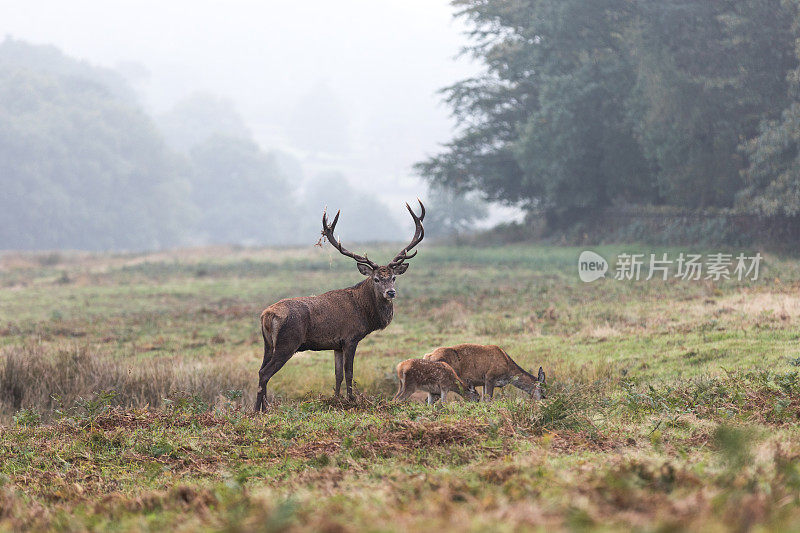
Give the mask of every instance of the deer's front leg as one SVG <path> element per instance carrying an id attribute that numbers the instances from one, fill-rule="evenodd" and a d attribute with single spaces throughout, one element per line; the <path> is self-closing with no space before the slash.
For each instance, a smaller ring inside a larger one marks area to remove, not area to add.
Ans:
<path id="1" fill-rule="evenodd" d="M 352 387 L 353 375 L 353 364 L 357 345 L 353 345 L 351 346 L 346 346 L 344 350 L 344 367 L 348 399 L 353 400 L 354 396 Z"/>
<path id="2" fill-rule="evenodd" d="M 342 350 L 334 350 L 335 362 L 335 377 L 336 381 L 335 388 L 335 396 L 338 397 L 340 396 L 340 390 L 344 375 L 344 356 Z"/>

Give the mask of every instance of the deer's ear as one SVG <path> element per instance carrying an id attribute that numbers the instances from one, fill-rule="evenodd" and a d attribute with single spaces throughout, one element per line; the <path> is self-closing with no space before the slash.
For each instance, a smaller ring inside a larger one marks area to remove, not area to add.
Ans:
<path id="1" fill-rule="evenodd" d="M 357 267 L 360 273 L 366 276 L 371 275 L 373 270 L 370 266 L 365 264 L 357 263 Z"/>
<path id="2" fill-rule="evenodd" d="M 393 268 L 393 272 L 397 275 L 401 275 L 401 274 L 405 273 L 409 265 L 407 263 L 403 263 Z"/>

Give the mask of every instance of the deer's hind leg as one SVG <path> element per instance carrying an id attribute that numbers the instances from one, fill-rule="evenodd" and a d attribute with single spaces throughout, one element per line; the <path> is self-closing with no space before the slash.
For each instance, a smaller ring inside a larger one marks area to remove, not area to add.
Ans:
<path id="1" fill-rule="evenodd" d="M 405 380 L 402 376 L 399 381 L 399 384 L 398 389 L 395 395 L 393 396 L 392 401 L 397 401 L 405 391 Z"/>
<path id="2" fill-rule="evenodd" d="M 255 408 L 255 412 L 266 410 L 266 405 L 265 400 L 267 383 L 284 365 L 296 352 L 292 349 L 291 351 L 277 352 L 273 355 L 266 365 L 259 370 L 259 386 Z"/>
<path id="3" fill-rule="evenodd" d="M 410 397 L 416 390 L 416 387 L 413 385 L 408 383 L 405 379 L 401 379 L 401 384 L 399 389 L 397 393 L 393 399 L 393 401 L 403 401 Z"/>
<path id="4" fill-rule="evenodd" d="M 266 410 L 265 400 L 267 383 L 275 373 L 277 373 L 294 354 L 300 346 L 300 342 L 289 328 L 284 327 L 279 330 L 273 330 L 271 335 L 272 343 L 272 347 L 271 353 L 267 353 L 266 342 L 265 345 L 265 353 L 263 362 L 259 372 L 259 385 L 254 410 L 257 412 Z"/>
<path id="5" fill-rule="evenodd" d="M 259 373 L 259 387 L 256 398 L 254 410 L 257 412 L 261 411 L 263 407 L 266 390 L 265 391 L 266 383 L 265 381 L 262 385 L 262 374 L 269 364 L 274 354 L 271 345 L 269 345 L 266 336 L 265 339 L 265 344 L 263 360 Z"/>

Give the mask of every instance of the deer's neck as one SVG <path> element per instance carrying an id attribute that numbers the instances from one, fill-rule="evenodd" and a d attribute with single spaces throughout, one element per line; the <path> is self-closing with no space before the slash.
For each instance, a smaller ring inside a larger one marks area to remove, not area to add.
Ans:
<path id="1" fill-rule="evenodd" d="M 513 385 L 529 394 L 531 394 L 534 390 L 538 384 L 538 380 L 537 380 L 524 371 L 520 370 L 512 379 L 512 383 Z"/>
<path id="2" fill-rule="evenodd" d="M 366 303 L 366 315 L 370 331 L 380 330 L 386 328 L 392 320 L 393 316 L 393 305 L 392 301 L 376 296 L 374 287 L 368 279 L 357 286 L 361 293 L 361 300 Z"/>

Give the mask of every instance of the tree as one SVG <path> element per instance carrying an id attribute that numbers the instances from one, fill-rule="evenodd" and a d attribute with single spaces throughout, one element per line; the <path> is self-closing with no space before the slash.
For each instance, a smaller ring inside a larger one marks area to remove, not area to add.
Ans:
<path id="1" fill-rule="evenodd" d="M 181 243 L 192 210 L 185 200 L 188 192 L 185 166 L 164 145 L 150 120 L 133 99 L 122 80 L 102 69 L 95 69 L 66 57 L 52 47 L 33 46 L 8 39 L 0 46 L 0 191 L 0 248 L 22 248 L 139 249 L 164 247 Z"/>
<path id="2" fill-rule="evenodd" d="M 684 207 L 730 207 L 744 184 L 740 172 L 749 164 L 737 146 L 758 134 L 759 122 L 776 119 L 787 104 L 785 74 L 798 64 L 793 51 L 798 32 L 793 25 L 796 0 L 633 0 L 455 0 L 458 15 L 471 22 L 473 43 L 467 51 L 486 65 L 485 75 L 460 82 L 443 90 L 461 129 L 441 153 L 418 164 L 417 170 L 432 182 L 460 191 L 477 190 L 493 200 L 515 203 L 531 211 L 546 211 L 551 222 L 574 223 L 598 207 L 620 204 L 666 204 Z"/>
<path id="3" fill-rule="evenodd" d="M 758 135 L 741 144 L 741 148 L 750 164 L 741 172 L 746 185 L 737 198 L 740 208 L 763 215 L 783 215 L 796 216 L 800 215 L 800 67 L 796 67 L 788 73 L 787 103 L 779 118 L 763 121 L 760 126 Z M 794 11 L 792 17 L 794 34 L 800 33 L 800 3 L 793 1 L 785 3 L 786 7 Z M 800 41 L 794 49 L 795 63 L 800 65 Z"/>
<path id="4" fill-rule="evenodd" d="M 635 80 L 619 29 L 631 16 L 630 1 L 604 0 L 588 3 L 577 0 L 520 1 L 510 0 L 491 1 L 461 0 L 454 2 L 476 27 L 472 34 L 477 43 L 469 50 L 487 64 L 487 76 L 465 81 L 446 89 L 448 100 L 462 126 L 462 133 L 446 147 L 446 152 L 418 165 L 417 169 L 434 182 L 458 189 L 480 189 L 491 199 L 520 204 L 529 209 L 543 209 L 553 213 L 608 204 L 612 199 L 653 200 L 653 188 L 648 165 L 634 138 L 623 103 Z"/>
<path id="5" fill-rule="evenodd" d="M 659 194 L 666 203 L 691 207 L 732 207 L 737 192 L 743 185 L 740 172 L 747 162 L 737 148 L 740 142 L 755 135 L 760 121 L 777 116 L 786 101 L 785 73 L 794 66 L 792 18 L 781 0 L 715 1 L 678 0 L 669 2 L 642 0 L 639 23 L 629 31 L 631 55 L 637 59 L 637 82 L 628 104 L 639 144 L 657 169 Z"/>
<path id="6" fill-rule="evenodd" d="M 486 218 L 488 214 L 487 204 L 478 197 L 476 193 L 460 193 L 449 188 L 433 184 L 430 188 L 426 203 L 428 215 L 425 220 L 426 235 L 434 237 L 441 236 L 456 236 L 473 228 L 475 223 Z"/>

